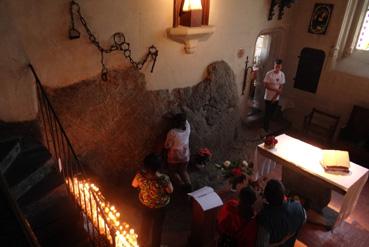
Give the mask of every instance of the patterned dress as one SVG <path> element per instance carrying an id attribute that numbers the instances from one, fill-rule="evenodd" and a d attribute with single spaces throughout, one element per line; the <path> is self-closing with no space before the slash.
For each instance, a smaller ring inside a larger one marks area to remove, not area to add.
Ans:
<path id="1" fill-rule="evenodd" d="M 140 186 L 138 186 L 140 190 L 139 195 L 139 199 L 142 204 L 149 208 L 160 208 L 164 207 L 169 204 L 170 200 L 170 195 L 166 192 L 166 188 L 170 185 L 170 180 L 168 176 L 164 174 L 160 174 L 159 176 L 154 176 L 143 171 L 139 171 L 136 175 L 135 180 L 136 178 Z"/>

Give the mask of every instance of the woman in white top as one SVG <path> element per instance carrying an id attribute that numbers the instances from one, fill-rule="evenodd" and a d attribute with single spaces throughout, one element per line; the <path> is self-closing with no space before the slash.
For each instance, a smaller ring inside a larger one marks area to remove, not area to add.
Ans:
<path id="1" fill-rule="evenodd" d="M 191 181 L 187 169 L 188 164 L 190 157 L 189 143 L 190 131 L 190 125 L 186 118 L 186 113 L 179 113 L 174 116 L 174 127 L 168 132 L 167 137 L 165 143 L 165 148 L 168 150 L 167 155 L 167 159 L 169 170 L 173 180 L 177 182 L 178 184 L 186 186 L 186 190 L 191 190 Z"/>

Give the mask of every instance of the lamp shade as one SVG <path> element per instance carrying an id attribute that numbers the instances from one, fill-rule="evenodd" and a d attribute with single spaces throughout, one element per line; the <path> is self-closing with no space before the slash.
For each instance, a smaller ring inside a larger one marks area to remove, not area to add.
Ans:
<path id="1" fill-rule="evenodd" d="M 182 12 L 180 24 L 184 26 L 193 27 L 197 27 L 201 26 L 202 22 L 202 14 L 203 16 L 202 9 L 202 4 L 201 0 L 183 0 Z"/>
<path id="2" fill-rule="evenodd" d="M 202 7 L 201 0 L 184 0 L 183 7 L 182 6 L 182 11 L 187 12 L 185 11 L 198 10 L 202 10 Z"/>

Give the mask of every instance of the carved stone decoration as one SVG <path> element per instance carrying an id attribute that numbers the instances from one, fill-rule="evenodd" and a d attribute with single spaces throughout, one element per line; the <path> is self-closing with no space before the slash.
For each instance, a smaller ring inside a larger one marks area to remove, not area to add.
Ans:
<path id="1" fill-rule="evenodd" d="M 284 11 L 285 7 L 290 8 L 293 2 L 294 4 L 295 0 L 271 0 L 271 4 L 268 17 L 268 20 L 272 20 L 273 16 L 275 15 L 274 10 L 274 9 L 278 4 L 278 18 L 279 20 L 282 19 L 283 15 L 284 15 Z"/>
<path id="2" fill-rule="evenodd" d="M 170 127 L 170 120 L 164 116 L 174 112 L 186 111 L 191 127 L 190 145 L 193 154 L 198 148 L 206 146 L 213 151 L 214 159 L 222 160 L 226 159 L 234 137 L 239 118 L 238 97 L 234 74 L 229 65 L 222 61 L 208 65 L 208 77 L 193 87 L 179 88 L 170 91 L 166 90 L 149 91 L 145 89 L 146 83 L 143 74 L 134 69 L 118 70 L 111 71 L 110 80 L 104 83 L 98 76 L 85 80 L 64 88 L 47 90 L 53 105 L 75 149 L 83 164 L 101 177 L 113 181 L 125 179 L 123 174 L 129 174 L 140 166 L 145 155 L 153 151 L 158 152 L 162 151 L 167 131 Z"/>

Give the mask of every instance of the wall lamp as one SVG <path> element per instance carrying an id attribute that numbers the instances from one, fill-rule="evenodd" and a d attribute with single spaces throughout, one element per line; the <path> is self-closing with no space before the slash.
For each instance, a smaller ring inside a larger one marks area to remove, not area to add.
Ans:
<path id="1" fill-rule="evenodd" d="M 180 15 L 181 25 L 191 27 L 198 27 L 202 25 L 202 13 L 203 13 L 201 0 L 184 0 L 183 2 L 182 0 L 182 5 L 180 11 Z"/>
<path id="2" fill-rule="evenodd" d="M 185 53 L 194 53 L 196 47 L 199 40 L 204 40 L 208 38 L 214 31 L 216 27 L 208 25 L 209 19 L 210 0 L 174 0 L 173 17 L 173 27 L 168 29 L 168 37 L 175 41 L 180 42 L 185 44 Z"/>

